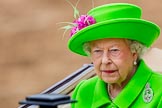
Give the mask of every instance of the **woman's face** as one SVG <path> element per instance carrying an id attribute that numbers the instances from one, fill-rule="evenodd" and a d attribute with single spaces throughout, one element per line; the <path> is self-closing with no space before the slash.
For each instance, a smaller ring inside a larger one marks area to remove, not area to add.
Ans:
<path id="1" fill-rule="evenodd" d="M 131 73 L 133 70 L 133 62 L 137 60 L 137 55 L 136 53 L 132 53 L 130 49 L 126 39 L 100 39 L 102 40 L 98 40 L 90 42 L 90 47 L 91 51 L 90 52 L 92 61 L 94 65 L 95 69 L 96 72 L 99 77 L 107 83 L 111 83 L 111 84 L 115 83 L 120 84 L 125 81 L 127 80 L 131 77 Z"/>

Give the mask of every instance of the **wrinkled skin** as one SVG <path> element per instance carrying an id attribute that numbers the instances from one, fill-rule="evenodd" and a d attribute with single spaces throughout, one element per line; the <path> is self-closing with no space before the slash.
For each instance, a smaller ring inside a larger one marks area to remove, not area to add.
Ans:
<path id="1" fill-rule="evenodd" d="M 132 53 L 129 47 L 128 43 L 126 39 L 100 39 L 102 40 L 98 40 L 90 42 L 90 47 L 91 51 L 90 52 L 91 58 L 95 68 L 96 74 L 104 81 L 112 86 L 111 88 L 121 89 L 119 91 L 123 88 L 130 79 L 134 73 L 135 71 L 135 67 L 133 64 L 133 62 L 137 60 L 137 53 Z"/>

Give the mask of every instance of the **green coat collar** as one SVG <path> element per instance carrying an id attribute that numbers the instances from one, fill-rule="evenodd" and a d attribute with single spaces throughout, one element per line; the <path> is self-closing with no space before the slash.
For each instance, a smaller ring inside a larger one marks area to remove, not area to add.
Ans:
<path id="1" fill-rule="evenodd" d="M 104 105 L 108 103 L 111 103 L 111 100 L 108 99 L 108 95 L 106 87 L 107 84 L 100 79 L 98 79 L 98 80 L 95 87 L 94 96 L 92 108 L 97 108 Z"/>
<path id="2" fill-rule="evenodd" d="M 136 72 L 130 81 L 126 86 L 117 97 L 114 101 L 115 104 L 119 106 L 117 107 L 123 107 L 121 108 L 128 107 L 129 107 L 141 92 L 145 86 L 147 82 L 151 75 L 151 70 L 147 67 L 143 61 L 142 60 Z"/>
<path id="3" fill-rule="evenodd" d="M 106 85 L 102 80 L 98 79 L 94 92 L 93 107 L 94 108 L 100 107 L 106 104 L 111 104 L 113 103 L 118 106 L 116 107 L 122 108 L 126 108 L 130 106 L 140 93 L 142 91 L 151 75 L 151 71 L 146 65 L 144 62 L 145 61 L 141 61 L 139 66 L 136 72 L 129 82 L 116 98 L 115 98 L 112 103 L 110 99 L 109 99 L 106 87 Z"/>

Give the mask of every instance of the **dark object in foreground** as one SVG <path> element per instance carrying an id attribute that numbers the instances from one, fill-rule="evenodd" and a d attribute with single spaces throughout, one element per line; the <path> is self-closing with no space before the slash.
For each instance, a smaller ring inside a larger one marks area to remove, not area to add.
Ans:
<path id="1" fill-rule="evenodd" d="M 71 100 L 70 97 L 71 96 L 60 94 L 35 94 L 37 95 L 32 95 L 25 98 L 27 99 L 19 102 L 21 104 L 36 105 L 40 106 L 38 107 L 41 108 L 57 108 L 58 105 L 66 104 L 76 102 L 75 100 Z"/>
<path id="2" fill-rule="evenodd" d="M 93 64 L 84 64 L 83 66 L 68 76 L 62 80 L 54 84 L 53 85 L 42 92 L 39 94 L 61 94 L 70 95 L 77 84 L 82 80 L 88 79 L 96 75 L 94 71 L 93 71 L 94 69 Z M 36 107 L 32 104 L 22 104 L 22 105 L 17 108 L 34 108 Z"/>

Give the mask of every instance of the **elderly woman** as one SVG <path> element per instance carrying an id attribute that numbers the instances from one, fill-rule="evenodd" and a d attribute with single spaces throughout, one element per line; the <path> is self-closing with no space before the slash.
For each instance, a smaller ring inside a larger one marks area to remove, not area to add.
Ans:
<path id="1" fill-rule="evenodd" d="M 162 108 L 162 75 L 152 71 L 145 63 L 141 58 L 146 49 L 149 48 L 159 35 L 160 31 L 159 27 L 155 24 L 149 21 L 140 18 L 141 16 L 141 9 L 137 6 L 132 4 L 122 3 L 113 3 L 94 8 L 88 12 L 88 15 L 83 15 L 78 19 L 74 22 L 74 26 L 71 31 L 71 37 L 69 40 L 68 46 L 71 51 L 84 56 L 89 56 L 93 62 L 95 71 L 97 76 L 87 80 L 82 81 L 78 84 L 73 93 L 72 98 L 78 101 L 76 103 L 72 104 L 72 108 L 131 108 Z"/>

